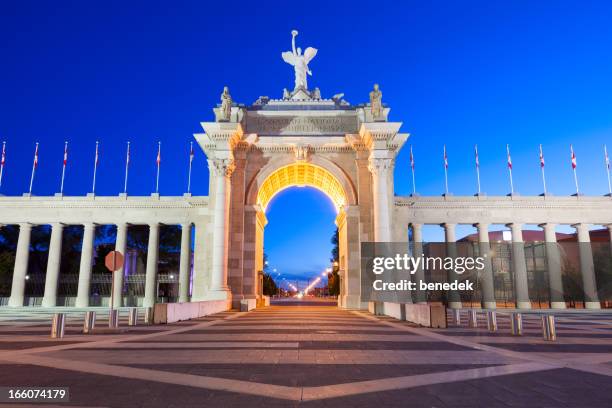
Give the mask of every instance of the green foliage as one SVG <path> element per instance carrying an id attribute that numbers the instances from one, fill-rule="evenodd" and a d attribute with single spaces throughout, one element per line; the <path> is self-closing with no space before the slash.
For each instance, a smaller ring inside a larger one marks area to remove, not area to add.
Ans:
<path id="1" fill-rule="evenodd" d="M 278 294 L 278 288 L 274 280 L 270 274 L 266 272 L 264 272 L 263 277 L 263 294 L 267 296 L 272 296 Z"/>

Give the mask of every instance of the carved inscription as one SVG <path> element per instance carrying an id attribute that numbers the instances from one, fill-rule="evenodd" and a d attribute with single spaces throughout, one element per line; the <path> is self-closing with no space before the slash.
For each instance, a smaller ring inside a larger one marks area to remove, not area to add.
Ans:
<path id="1" fill-rule="evenodd" d="M 357 133 L 358 130 L 357 117 L 315 117 L 293 116 L 291 117 L 248 117 L 247 122 L 247 132 L 265 135 L 315 135 L 320 134 L 325 135 L 336 134 Z"/>

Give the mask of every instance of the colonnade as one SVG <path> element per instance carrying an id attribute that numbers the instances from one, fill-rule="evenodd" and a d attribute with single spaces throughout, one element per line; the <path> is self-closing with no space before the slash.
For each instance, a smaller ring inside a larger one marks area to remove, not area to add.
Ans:
<path id="1" fill-rule="evenodd" d="M 512 253 L 511 253 L 514 287 L 517 309 L 531 309 L 531 302 L 529 296 L 527 269 L 524 247 L 522 223 L 510 223 L 505 225 L 511 230 Z M 570 225 L 576 230 L 579 247 L 580 268 L 584 293 L 585 309 L 599 309 L 600 305 L 597 290 L 593 256 L 590 243 L 589 224 L 580 223 Z M 565 308 L 561 263 L 561 255 L 557 243 L 556 224 L 550 223 L 538 224 L 544 230 L 551 305 L 555 309 L 561 309 Z M 489 255 L 484 260 L 484 266 L 481 277 L 482 305 L 486 308 L 496 308 L 492 263 Z M 489 229 L 490 225 L 486 223 L 477 223 L 472 225 L 477 228 L 479 250 L 480 254 L 490 254 Z M 449 245 L 456 242 L 456 223 L 444 223 L 439 225 L 444 228 L 445 241 L 451 258 L 456 250 L 455 245 Z M 411 223 L 413 247 L 416 254 L 422 253 L 423 244 L 422 237 L 422 228 L 424 224 L 418 223 Z M 457 292 L 449 291 L 448 297 L 449 308 L 461 308 L 462 304 Z M 424 273 L 422 269 L 416 272 L 416 280 L 424 280 Z M 454 280 L 457 276 L 454 271 L 450 271 L 448 278 Z M 612 244 L 612 224 L 607 226 Z"/>
<path id="2" fill-rule="evenodd" d="M 29 256 L 32 223 L 20 223 L 10 298 L 7 304 L 12 307 L 19 307 L 24 305 Z M 57 303 L 57 290 L 59 281 L 62 247 L 62 235 L 65 223 L 55 222 L 51 224 L 51 234 L 45 282 L 44 295 L 42 301 L 42 307 L 54 307 Z M 84 226 L 79 272 L 78 285 L 75 307 L 88 307 L 90 300 L 90 292 L 96 223 L 91 222 L 81 224 Z M 159 254 L 159 223 L 150 223 L 145 276 L 145 293 L 143 301 L 143 307 L 150 307 L 154 305 L 157 297 L 156 288 Z M 189 302 L 189 291 L 191 264 L 191 239 L 192 223 L 182 223 L 181 244 L 179 271 L 179 302 Z M 116 224 L 117 230 L 115 249 L 125 255 L 127 248 L 128 223 Z M 114 307 L 122 306 L 122 294 L 124 271 L 123 267 L 113 274 L 114 286 Z"/>

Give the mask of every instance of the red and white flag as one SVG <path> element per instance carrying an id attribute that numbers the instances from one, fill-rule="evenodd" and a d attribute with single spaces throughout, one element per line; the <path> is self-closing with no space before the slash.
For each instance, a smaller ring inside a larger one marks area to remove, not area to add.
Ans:
<path id="1" fill-rule="evenodd" d="M 38 162 L 38 150 L 39 146 L 37 142 L 36 144 L 34 157 L 34 161 L 33 164 L 34 168 L 37 168 Z"/>
<path id="2" fill-rule="evenodd" d="M 509 169 L 512 170 L 512 161 L 509 148 L 509 145 L 507 145 L 507 164 Z"/>
<path id="3" fill-rule="evenodd" d="M 159 177 L 160 173 L 161 153 L 161 142 L 158 142 L 158 151 L 156 161 L 157 166 L 156 183 L 156 187 L 155 192 L 158 193 L 159 193 Z"/>
<path id="4" fill-rule="evenodd" d="M 573 146 L 571 145 L 570 144 L 571 156 L 571 161 L 572 169 L 576 169 L 577 165 L 576 156 L 573 150 Z"/>
<path id="5" fill-rule="evenodd" d="M 161 143 L 159 143 L 158 146 L 158 151 L 156 161 L 157 166 L 159 167 L 161 162 Z"/>
<path id="6" fill-rule="evenodd" d="M 193 161 L 195 153 L 194 152 L 193 143 L 191 143 L 190 146 L 190 164 Z"/>
<path id="7" fill-rule="evenodd" d="M 413 156 L 412 145 L 410 148 L 410 162 L 411 168 L 413 171 L 415 167 L 414 154 Z"/>
<path id="8" fill-rule="evenodd" d="M 2 184 L 2 181 L 3 171 L 6 159 L 6 142 L 3 142 L 2 147 L 2 149 L 0 161 L 0 188 Z"/>
<path id="9" fill-rule="evenodd" d="M 477 145 L 475 145 L 475 162 L 476 168 L 479 168 L 479 157 L 478 152 Z"/>
<path id="10" fill-rule="evenodd" d="M 65 167 L 67 165 L 68 157 L 68 142 L 65 142 L 65 146 L 63 160 L 63 166 Z"/>
<path id="11" fill-rule="evenodd" d="M 444 146 L 444 163 L 445 169 L 448 169 L 448 159 L 445 144 Z"/>
<path id="12" fill-rule="evenodd" d="M 540 147 L 539 156 L 540 164 L 541 168 L 544 168 L 545 166 L 545 162 L 543 152 L 542 146 L 540 143 Z"/>
<path id="13" fill-rule="evenodd" d="M 96 142 L 95 159 L 95 166 L 97 167 L 99 163 L 99 144 L 100 143 Z"/>

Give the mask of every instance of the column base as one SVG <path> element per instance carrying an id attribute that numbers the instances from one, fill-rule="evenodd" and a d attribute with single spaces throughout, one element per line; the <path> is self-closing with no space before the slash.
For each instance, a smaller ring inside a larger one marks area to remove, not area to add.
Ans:
<path id="1" fill-rule="evenodd" d="M 554 309 L 566 309 L 566 303 L 564 302 L 551 302 L 551 308 Z"/>
<path id="2" fill-rule="evenodd" d="M 497 306 L 495 301 L 486 301 L 482 303 L 482 307 L 485 309 L 496 309 L 496 305 Z"/>
<path id="3" fill-rule="evenodd" d="M 452 309 L 461 309 L 462 307 L 462 302 L 452 301 L 451 303 L 450 301 L 448 307 Z"/>
<path id="4" fill-rule="evenodd" d="M 207 291 L 202 297 L 197 299 L 192 299 L 195 300 L 199 301 L 218 300 L 232 300 L 232 296 L 231 292 L 228 287 L 227 289 L 223 289 L 211 290 Z"/>
<path id="5" fill-rule="evenodd" d="M 23 304 L 24 300 L 22 299 L 17 299 L 10 297 L 7 305 L 10 307 L 23 307 Z"/>
<path id="6" fill-rule="evenodd" d="M 56 307 L 56 300 L 54 299 L 45 299 L 43 296 L 43 299 L 41 303 L 41 307 L 46 308 Z"/>
<path id="7" fill-rule="evenodd" d="M 345 309 L 362 309 L 361 297 L 358 295 L 343 295 L 342 298 L 341 302 L 339 302 L 339 307 L 341 307 Z"/>
<path id="8" fill-rule="evenodd" d="M 529 301 L 518 301 L 517 304 L 517 309 L 531 309 L 531 302 Z"/>
<path id="9" fill-rule="evenodd" d="M 594 302 L 590 301 L 592 302 L 585 302 L 585 309 L 601 309 L 601 305 L 600 302 Z"/>

